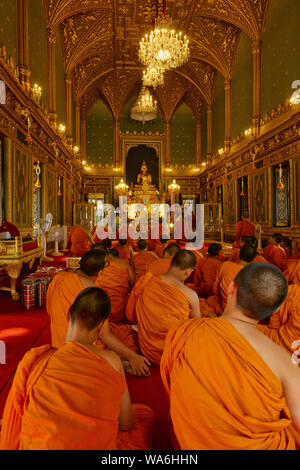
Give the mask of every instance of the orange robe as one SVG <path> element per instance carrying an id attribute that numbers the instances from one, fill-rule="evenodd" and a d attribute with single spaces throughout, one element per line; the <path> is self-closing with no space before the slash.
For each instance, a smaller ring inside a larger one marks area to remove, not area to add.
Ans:
<path id="1" fill-rule="evenodd" d="M 284 272 L 285 277 L 286 277 L 288 284 L 300 284 L 300 260 L 295 260 L 291 261 L 288 261 L 287 266 L 287 268 Z"/>
<path id="2" fill-rule="evenodd" d="M 124 378 L 111 366 L 109 362 L 78 342 L 66 342 L 58 351 L 48 346 L 32 349 L 27 353 L 19 364 L 4 410 L 1 438 L 1 450 L 86 450 L 151 449 L 151 423 L 153 415 L 152 409 L 139 404 L 135 418 L 136 428 L 128 432 L 119 432 L 118 427 L 121 399 L 126 386 Z M 121 448 L 118 444 L 120 434 Z"/>
<path id="3" fill-rule="evenodd" d="M 194 288 L 200 297 L 206 298 L 213 295 L 213 285 L 217 275 L 222 265 L 222 262 L 212 257 L 204 258 L 198 260 L 196 267 L 194 279 Z"/>
<path id="4" fill-rule="evenodd" d="M 164 346 L 165 337 L 171 328 L 175 328 L 183 321 L 189 318 L 190 310 L 189 300 L 179 289 L 164 282 L 160 278 L 149 273 L 141 277 L 132 290 L 126 309 L 126 316 L 129 321 L 138 325 L 138 338 L 140 347 L 143 354 L 154 365 L 159 365 Z"/>
<path id="5" fill-rule="evenodd" d="M 240 259 L 240 248 L 233 248 L 233 249 L 229 256 L 228 261 L 229 261 L 233 262 L 238 263 Z"/>
<path id="6" fill-rule="evenodd" d="M 294 255 L 289 257 L 289 259 L 299 259 L 300 261 L 300 243 L 298 243 L 296 249 L 296 251 Z"/>
<path id="7" fill-rule="evenodd" d="M 186 322 L 167 336 L 164 353 L 161 362 L 161 375 L 166 390 L 170 398 L 170 418 L 176 440 L 181 450 L 283 450 L 288 449 L 295 450 L 296 446 L 291 428 L 292 420 L 283 392 L 280 381 L 244 337 L 227 321 L 221 317 L 212 319 L 197 319 Z"/>
<path id="8" fill-rule="evenodd" d="M 263 250 L 263 256 L 266 260 L 270 262 L 271 258 L 271 255 L 275 246 L 275 245 L 270 244 L 266 246 Z"/>
<path id="9" fill-rule="evenodd" d="M 52 346 L 58 348 L 64 344 L 68 328 L 67 312 L 77 296 L 84 288 L 77 274 L 63 271 L 53 277 L 48 289 L 46 299 L 46 310 L 50 317 Z M 133 330 L 130 325 L 116 325 L 110 321 L 110 328 L 113 334 L 128 347 L 138 353 L 138 346 L 136 338 L 137 334 Z M 106 348 L 100 339 L 96 342 L 96 345 L 102 348 Z"/>
<path id="10" fill-rule="evenodd" d="M 160 257 L 158 258 L 163 258 L 164 254 L 164 249 L 165 251 L 166 246 L 162 245 L 160 241 L 156 244 L 156 245 L 154 249 L 154 253 L 158 256 Z"/>
<path id="11" fill-rule="evenodd" d="M 91 246 L 91 243 L 89 239 L 88 234 L 84 228 L 79 226 L 75 226 L 73 227 L 72 227 L 69 233 L 68 239 L 68 243 L 71 245 L 70 248 L 72 255 L 80 257 L 81 256 L 89 250 Z"/>
<path id="12" fill-rule="evenodd" d="M 118 250 L 119 254 L 119 259 L 123 259 L 129 261 L 130 261 L 132 254 L 132 252 L 130 246 L 128 245 L 123 246 L 118 243 L 114 248 Z"/>
<path id="13" fill-rule="evenodd" d="M 218 273 L 215 281 L 213 287 L 213 292 L 214 296 L 207 299 L 208 305 L 215 307 L 215 314 L 221 314 L 224 310 L 227 303 L 227 299 L 228 289 L 231 283 L 242 268 L 241 265 L 228 261 L 223 263 Z"/>
<path id="14" fill-rule="evenodd" d="M 257 325 L 257 328 L 272 339 L 276 343 L 282 346 L 292 355 L 295 351 L 292 346 L 293 342 L 300 339 L 300 285 L 294 284 L 296 285 L 290 285 L 288 291 L 288 295 L 285 301 L 280 308 L 279 311 L 273 314 L 270 319 L 270 325 Z"/>
<path id="15" fill-rule="evenodd" d="M 116 323 L 121 323 L 125 318 L 125 311 L 130 291 L 129 275 L 127 268 L 116 263 L 111 263 L 107 268 L 99 272 L 95 285 L 100 288 L 106 291 L 110 298 L 111 302 L 111 312 L 109 316 L 109 321 Z"/>
<path id="16" fill-rule="evenodd" d="M 276 266 L 283 271 L 288 268 L 287 267 L 288 263 L 288 259 L 285 250 L 279 246 L 274 245 L 273 250 L 271 250 L 270 256 L 268 260 L 268 261 Z"/>
<path id="17" fill-rule="evenodd" d="M 239 241 L 242 237 L 243 236 L 254 236 L 255 234 L 255 226 L 253 223 L 246 220 L 239 221 L 236 227 L 236 240 Z"/>
<path id="18" fill-rule="evenodd" d="M 136 276 L 136 280 L 144 274 L 146 273 L 148 266 L 157 258 L 152 254 L 154 253 L 150 252 L 146 251 L 147 252 L 139 252 L 135 254 L 132 260 L 132 265 L 134 269 Z"/>
<path id="19" fill-rule="evenodd" d="M 170 268 L 172 260 L 172 258 L 161 258 L 163 259 L 158 259 L 154 260 L 151 264 L 148 265 L 148 272 L 152 273 L 154 275 L 159 276 L 166 273 Z"/>

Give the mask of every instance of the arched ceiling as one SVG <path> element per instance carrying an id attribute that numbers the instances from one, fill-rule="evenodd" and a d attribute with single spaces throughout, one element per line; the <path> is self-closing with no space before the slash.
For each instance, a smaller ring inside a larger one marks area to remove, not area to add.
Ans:
<path id="1" fill-rule="evenodd" d="M 119 119 L 121 113 L 132 90 L 141 79 L 143 67 L 138 58 L 139 43 L 144 34 L 152 29 L 156 8 L 156 0 L 44 0 L 48 30 L 59 28 L 63 49 L 65 73 L 72 74 L 75 98 L 81 102 L 82 111 L 85 115 L 99 96 L 104 96 L 111 109 L 115 119 Z M 167 0 L 167 12 L 173 21 L 173 27 L 187 35 L 190 41 L 191 54 L 188 63 L 176 70 L 166 74 L 166 86 L 157 88 L 156 93 L 166 119 L 170 118 L 177 104 L 183 97 L 198 118 L 204 103 L 212 104 L 216 75 L 218 71 L 226 78 L 232 78 L 240 31 L 243 31 L 254 40 L 260 40 L 262 36 L 269 0 Z M 162 0 L 159 0 L 159 9 L 162 9 Z"/>

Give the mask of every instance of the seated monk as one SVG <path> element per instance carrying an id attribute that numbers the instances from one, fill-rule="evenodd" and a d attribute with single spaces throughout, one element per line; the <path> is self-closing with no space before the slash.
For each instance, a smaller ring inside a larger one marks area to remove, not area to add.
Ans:
<path id="1" fill-rule="evenodd" d="M 292 355 L 294 354 L 296 348 L 294 342 L 300 340 L 300 284 L 296 284 L 288 286 L 288 294 L 285 302 L 281 305 L 280 309 L 271 316 L 269 325 L 262 325 L 258 324 L 257 328 L 272 339 L 276 343 L 283 347 Z"/>
<path id="2" fill-rule="evenodd" d="M 119 252 L 115 249 L 111 249 L 108 254 L 108 265 L 105 269 L 100 271 L 96 280 L 95 285 L 101 288 L 107 292 L 110 298 L 111 304 L 111 312 L 109 316 L 109 321 L 116 323 L 122 323 L 125 319 L 125 311 L 129 296 L 131 287 L 132 287 L 135 281 L 135 277 L 132 269 L 128 262 L 129 261 L 119 259 Z"/>
<path id="3" fill-rule="evenodd" d="M 287 256 L 285 250 L 279 245 L 282 241 L 282 237 L 280 233 L 276 233 L 271 236 L 270 240 L 270 244 L 263 250 L 263 256 L 268 262 L 273 264 L 283 271 L 287 268 Z"/>
<path id="4" fill-rule="evenodd" d="M 213 285 L 219 271 L 223 263 L 217 259 L 217 257 L 222 249 L 221 244 L 215 243 L 211 243 L 208 249 L 208 257 L 203 258 L 197 261 L 194 279 L 194 288 L 197 293 L 199 297 L 206 298 L 213 295 Z"/>
<path id="5" fill-rule="evenodd" d="M 146 405 L 136 405 L 132 406 L 122 363 L 115 353 L 97 348 L 93 344 L 110 312 L 110 301 L 108 296 L 102 289 L 91 287 L 84 290 L 78 295 L 68 311 L 69 324 L 65 343 L 57 350 L 48 345 L 32 349 L 26 353 L 19 365 L 5 406 L 1 436 L 1 450 L 112 450 L 151 449 L 153 412 Z"/>
<path id="6" fill-rule="evenodd" d="M 154 260 L 151 264 L 148 265 L 148 272 L 149 272 L 156 276 L 159 276 L 166 273 L 170 268 L 173 257 L 179 252 L 181 251 L 180 247 L 176 244 L 170 244 L 164 251 L 164 255 L 162 259 L 158 259 Z"/>
<path id="7" fill-rule="evenodd" d="M 296 247 L 296 251 L 294 255 L 290 256 L 289 259 L 293 259 L 300 260 L 300 242 L 299 242 Z"/>
<path id="8" fill-rule="evenodd" d="M 89 232 L 89 220 L 83 219 L 80 226 L 73 226 L 69 233 L 67 242 L 72 255 L 78 257 L 82 256 L 85 253 L 90 250 L 90 248 L 94 242 L 93 238 Z"/>
<path id="9" fill-rule="evenodd" d="M 288 284 L 300 284 L 300 260 L 288 260 L 287 267 L 284 272 L 284 274 L 287 280 Z"/>
<path id="10" fill-rule="evenodd" d="M 132 264 L 135 274 L 136 280 L 137 280 L 143 275 L 146 273 L 149 264 L 151 264 L 156 258 L 157 260 L 157 255 L 151 251 L 147 251 L 147 241 L 145 240 L 139 240 L 137 244 L 138 249 L 138 253 L 133 256 L 132 260 Z"/>
<path id="11" fill-rule="evenodd" d="M 227 303 L 227 299 L 228 289 L 231 283 L 239 271 L 253 261 L 257 253 L 256 248 L 252 246 L 248 245 L 244 245 L 240 251 L 240 259 L 239 263 L 233 263 L 229 261 L 222 264 L 215 281 L 213 285 L 213 295 L 207 299 L 207 304 L 214 309 L 215 314 L 222 315 Z"/>
<path id="12" fill-rule="evenodd" d="M 80 262 L 80 268 L 76 273 L 63 271 L 56 275 L 52 280 L 48 288 L 46 296 L 46 310 L 50 317 L 50 322 L 52 347 L 60 348 L 64 343 L 68 326 L 67 312 L 78 294 L 85 288 L 94 286 L 98 277 L 98 273 L 105 268 L 106 260 L 106 253 L 100 250 L 93 250 L 84 254 Z M 115 325 L 107 320 L 102 327 L 97 344 L 98 346 L 103 348 L 103 344 L 107 347 L 115 352 L 126 361 L 126 371 L 139 375 L 149 375 L 148 361 L 143 357 L 137 354 L 138 348 L 135 341 L 135 334 L 130 325 Z M 125 339 L 127 345 L 124 344 Z"/>
<path id="13" fill-rule="evenodd" d="M 200 318 L 200 311 L 198 297 L 196 293 L 184 285 L 184 281 L 195 267 L 196 263 L 196 258 L 190 251 L 182 250 L 176 254 L 172 260 L 170 268 L 167 273 L 160 276 L 154 276 L 149 272 L 138 280 L 133 289 L 128 302 L 126 310 L 126 315 L 127 319 L 138 326 L 138 339 L 141 350 L 146 358 L 155 366 L 159 366 L 160 360 L 164 347 L 164 342 L 166 335 L 170 329 L 176 327 L 183 321 L 189 318 Z"/>
<path id="14" fill-rule="evenodd" d="M 163 238 L 161 235 L 160 240 L 156 245 L 154 249 L 154 253 L 160 258 L 163 258 L 164 256 L 164 250 L 168 247 L 169 241 L 170 240 Z"/>
<path id="15" fill-rule="evenodd" d="M 295 450 L 300 443 L 300 409 L 299 405 L 300 387 L 300 370 L 292 363 L 289 354 L 256 329 L 257 322 L 266 318 L 279 308 L 287 295 L 287 284 L 281 272 L 274 266 L 264 263 L 253 263 L 241 270 L 230 286 L 226 309 L 222 317 L 187 321 L 168 334 L 161 362 L 161 374 L 164 385 L 170 398 L 170 417 L 175 447 L 184 450 Z"/>
<path id="16" fill-rule="evenodd" d="M 131 245 L 128 241 L 127 239 L 119 239 L 119 241 L 115 246 L 114 248 L 118 250 L 119 254 L 119 259 L 123 259 L 127 261 L 131 262 L 133 255 L 134 255 L 132 246 Z"/>
<path id="17" fill-rule="evenodd" d="M 255 234 L 255 225 L 251 222 L 250 222 L 248 218 L 249 216 L 247 211 L 246 210 L 241 218 L 241 220 L 237 223 L 236 230 L 236 242 L 237 242 L 236 246 L 239 246 L 240 241 L 243 235 L 244 236 L 254 236 Z"/>
<path id="18" fill-rule="evenodd" d="M 253 236 L 243 236 L 241 239 L 240 243 L 241 247 L 245 245 L 245 244 L 256 247 L 257 238 Z M 240 248 L 235 247 L 237 248 L 234 248 L 229 257 L 228 260 L 233 262 L 238 263 L 240 258 L 239 256 L 240 254 Z M 261 255 L 257 254 L 253 262 L 267 262 L 265 258 Z"/>

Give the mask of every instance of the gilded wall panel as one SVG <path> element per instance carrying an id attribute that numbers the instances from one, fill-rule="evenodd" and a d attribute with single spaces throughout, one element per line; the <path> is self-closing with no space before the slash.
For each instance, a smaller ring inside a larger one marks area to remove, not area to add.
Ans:
<path id="1" fill-rule="evenodd" d="M 268 223 L 268 173 L 269 172 L 265 171 L 251 175 L 250 174 L 250 179 L 251 183 L 250 186 L 251 190 L 250 199 L 250 214 L 251 220 L 256 223 Z"/>
<path id="2" fill-rule="evenodd" d="M 224 220 L 225 224 L 235 224 L 237 220 L 236 219 L 236 183 L 237 182 L 233 181 L 224 185 Z"/>
<path id="3" fill-rule="evenodd" d="M 32 157 L 29 151 L 25 150 L 13 140 L 7 138 L 5 141 L 5 156 L 4 161 L 5 183 L 5 211 L 7 219 L 20 229 L 31 228 L 33 221 L 33 180 Z"/>
<path id="4" fill-rule="evenodd" d="M 73 211 L 72 206 L 72 197 L 73 199 L 72 190 L 72 184 L 68 181 L 64 180 L 64 224 L 68 226 L 72 226 L 72 215 Z"/>
<path id="5" fill-rule="evenodd" d="M 42 188 L 43 192 L 42 205 L 43 217 L 45 217 L 47 213 L 51 213 L 53 216 L 53 225 L 57 223 L 57 194 L 58 190 L 57 185 L 57 176 L 55 172 L 45 165 L 43 167 L 43 184 Z"/>
<path id="6" fill-rule="evenodd" d="M 300 179 L 300 157 L 297 157 L 295 161 L 295 173 L 294 171 L 295 179 L 295 222 L 297 225 L 300 224 L 300 183 L 299 185 Z"/>

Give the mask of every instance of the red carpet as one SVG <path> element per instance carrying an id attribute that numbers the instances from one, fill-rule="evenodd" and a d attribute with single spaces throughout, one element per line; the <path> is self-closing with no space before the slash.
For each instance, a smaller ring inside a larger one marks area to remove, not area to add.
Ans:
<path id="1" fill-rule="evenodd" d="M 23 355 L 31 348 L 51 343 L 50 325 L 49 318 L 44 309 L 37 309 L 26 311 L 20 301 L 13 301 L 8 293 L 0 292 L 0 340 L 4 341 L 6 345 L 6 364 L 0 364 L 0 419 L 1 419 L 6 401 L 13 379 L 16 368 Z M 153 446 L 155 450 L 167 450 L 171 448 L 169 437 L 167 420 L 168 418 L 168 406 L 158 368 L 151 368 L 151 377 L 143 378 L 136 377 L 128 374 L 127 379 L 128 387 L 130 392 L 132 403 L 140 403 L 145 404 L 151 407 L 155 413 L 155 432 Z"/>

